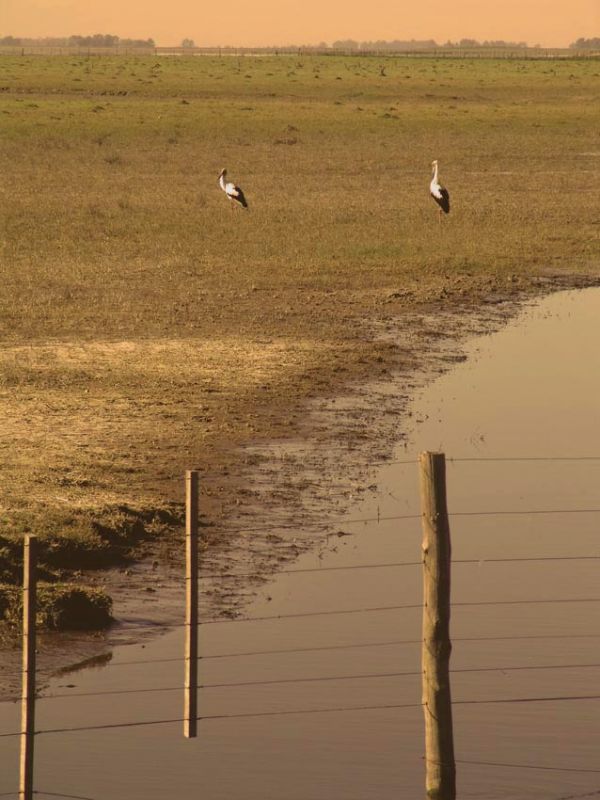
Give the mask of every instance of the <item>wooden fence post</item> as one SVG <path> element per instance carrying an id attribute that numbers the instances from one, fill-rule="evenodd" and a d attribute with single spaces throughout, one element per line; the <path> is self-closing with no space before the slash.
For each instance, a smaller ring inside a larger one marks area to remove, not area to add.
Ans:
<path id="1" fill-rule="evenodd" d="M 36 668 L 36 590 L 37 538 L 33 535 L 26 535 L 24 540 L 23 563 L 23 624 L 22 637 L 23 647 L 22 670 L 22 697 L 21 720 L 20 762 L 19 800 L 32 800 L 34 793 L 33 785 L 34 759 Z"/>
<path id="2" fill-rule="evenodd" d="M 456 772 L 454 756 L 452 713 L 449 668 L 451 645 L 449 630 L 450 608 L 451 545 L 447 507 L 445 473 L 445 457 L 443 453 L 424 452 L 419 455 L 423 541 L 424 606 L 423 611 L 422 678 L 422 699 L 425 721 L 426 796 L 432 800 L 456 800 Z"/>
<path id="3" fill-rule="evenodd" d="M 185 623 L 185 670 L 184 693 L 184 737 L 189 738 L 197 737 L 197 694 L 198 672 L 198 471 L 186 471 L 186 600 Z"/>

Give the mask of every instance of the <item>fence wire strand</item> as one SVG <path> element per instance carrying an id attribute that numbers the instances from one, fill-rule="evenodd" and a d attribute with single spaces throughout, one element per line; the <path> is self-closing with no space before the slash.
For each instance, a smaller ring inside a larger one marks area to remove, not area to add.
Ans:
<path id="1" fill-rule="evenodd" d="M 303 618 L 321 616 L 357 614 L 362 613 L 383 612 L 395 610 L 407 610 L 422 609 L 422 603 L 412 604 L 357 608 L 353 609 L 328 610 L 309 612 L 302 612 L 287 614 L 250 617 L 243 617 L 228 619 L 209 619 L 199 622 L 198 625 L 229 624 L 246 622 L 269 621 Z M 515 605 L 552 604 L 587 603 L 595 603 L 600 602 L 600 598 L 546 598 L 544 599 L 502 600 L 486 601 L 474 601 L 454 602 L 452 607 L 496 606 Z"/>
<path id="2" fill-rule="evenodd" d="M 451 560 L 453 565 L 475 565 L 482 566 L 489 563 L 507 563 L 530 562 L 590 560 L 600 560 L 600 554 L 590 554 L 588 555 L 560 556 L 540 556 L 518 557 L 455 559 Z M 369 569 L 396 568 L 422 566 L 422 560 L 407 562 L 391 562 L 368 564 L 362 564 L 282 570 L 277 572 L 277 578 L 281 575 L 321 573 Z M 221 573 L 199 574 L 197 579 L 204 580 L 236 579 L 243 578 L 257 578 L 256 573 L 249 573 L 225 571 Z"/>
<path id="3" fill-rule="evenodd" d="M 55 797 L 60 798 L 64 798 L 67 800 L 93 800 L 95 799 L 86 796 L 82 796 L 66 794 L 53 792 L 49 792 L 41 790 L 34 790 L 33 794 L 41 796 Z"/>
<path id="4" fill-rule="evenodd" d="M 561 767 L 545 765 L 540 765 L 522 764 L 507 762 L 495 762 L 461 759 L 456 759 L 456 763 L 474 765 L 489 766 L 507 768 L 523 769 L 547 771 L 573 772 L 578 773 L 600 773 L 600 769 L 588 768 L 579 768 Z"/>
<path id="5" fill-rule="evenodd" d="M 446 463 L 465 463 L 474 462 L 478 463 L 527 462 L 577 462 L 600 461 L 600 456 L 592 455 L 588 456 L 495 456 L 453 457 L 446 457 Z M 392 460 L 370 462 L 370 466 L 403 465 L 415 465 L 419 464 L 417 459 L 399 460 L 390 459 Z"/>
<path id="6" fill-rule="evenodd" d="M 591 797 L 600 795 L 600 789 L 588 791 L 582 793 L 563 795 L 560 797 L 554 798 L 554 800 L 579 800 L 583 798 Z"/>
<path id="7" fill-rule="evenodd" d="M 237 682 L 198 684 L 197 688 L 201 690 L 255 686 L 268 686 L 301 683 L 310 683 L 336 681 L 378 679 L 404 677 L 414 677 L 422 675 L 422 670 L 413 670 L 379 673 L 364 673 L 345 675 L 318 676 L 295 678 L 284 678 L 261 680 L 253 680 Z M 552 671 L 568 669 L 591 669 L 600 667 L 600 662 L 594 663 L 550 665 L 533 665 L 503 666 L 451 669 L 449 674 L 527 671 Z M 94 692 L 72 692 L 41 696 L 39 700 L 47 700 L 120 695 L 182 691 L 182 685 L 165 687 L 129 689 L 118 689 Z"/>
<path id="8" fill-rule="evenodd" d="M 422 645 L 422 639 L 412 639 L 408 640 L 390 640 L 382 642 L 330 645 L 307 647 L 274 649 L 202 655 L 198 657 L 199 661 L 218 659 L 239 658 L 273 655 L 297 654 L 322 651 L 331 651 L 406 645 Z M 600 638 L 600 633 L 596 634 L 544 634 L 478 637 L 453 637 L 453 642 L 467 642 L 475 644 L 485 642 L 551 639 L 561 640 L 594 639 Z M 157 659 L 139 659 L 110 662 L 88 666 L 100 669 L 170 663 L 183 663 L 185 659 L 183 656 L 169 658 Z M 19 701 L 18 697 L 0 699 L 0 703 L 15 703 Z M 14 670 L 11 675 L 18 677 L 22 675 L 22 670 Z"/>
<path id="9" fill-rule="evenodd" d="M 418 708 L 422 707 L 423 703 L 411 703 L 407 704 L 387 704 L 363 706 L 349 706 L 306 709 L 287 709 L 275 711 L 252 712 L 233 714 L 208 715 L 197 717 L 198 721 L 296 715 L 345 712 L 372 710 Z M 514 704 L 545 702 L 558 702 L 600 700 L 600 693 L 590 695 L 572 695 L 528 697 L 493 699 L 453 700 L 452 706 L 463 705 Z M 185 718 L 171 718 L 167 719 L 118 723 L 110 723 L 86 726 L 77 726 L 64 728 L 44 729 L 35 732 L 36 736 L 42 735 L 86 731 L 115 729 L 150 726 L 183 722 Z M 1 733 L 0 738 L 22 736 L 19 732 Z"/>
<path id="10" fill-rule="evenodd" d="M 463 511 L 449 512 L 449 517 L 472 517 L 532 515 L 546 515 L 591 514 L 600 513 L 600 508 L 564 508 L 560 509 L 525 509 L 477 511 Z M 378 523 L 393 521 L 421 520 L 422 514 L 404 514 L 402 515 L 380 515 L 361 518 L 342 519 L 333 518 L 326 522 L 314 522 L 309 526 L 314 529 L 327 529 L 334 525 L 338 526 L 356 524 Z M 284 522 L 276 524 L 248 527 L 240 527 L 228 528 L 230 533 L 238 534 L 287 530 L 297 530 L 299 526 L 296 522 Z"/>

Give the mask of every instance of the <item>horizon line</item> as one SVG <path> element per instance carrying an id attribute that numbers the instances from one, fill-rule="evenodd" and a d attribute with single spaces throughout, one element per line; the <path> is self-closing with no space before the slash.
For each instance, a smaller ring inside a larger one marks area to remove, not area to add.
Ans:
<path id="1" fill-rule="evenodd" d="M 86 38 L 110 36 L 115 37 L 120 41 L 126 41 L 143 43 L 152 41 L 155 47 L 166 48 L 184 48 L 183 42 L 187 39 L 194 43 L 189 45 L 189 49 L 253 49 L 257 50 L 276 49 L 326 49 L 331 50 L 340 49 L 355 50 L 368 49 L 369 45 L 389 46 L 397 43 L 399 50 L 401 45 L 411 45 L 435 48 L 499 47 L 530 49 L 570 49 L 579 39 L 588 40 L 599 38 L 591 35 L 578 37 L 571 42 L 551 45 L 538 43 L 532 44 L 525 40 L 489 39 L 479 39 L 465 36 L 455 40 L 449 39 L 441 43 L 432 37 L 425 38 L 355 39 L 351 37 L 339 38 L 332 41 L 272 43 L 267 44 L 245 43 L 197 43 L 192 36 L 182 38 L 179 43 L 164 43 L 151 36 L 144 37 L 135 35 L 123 36 L 117 34 L 96 32 L 90 33 L 40 35 L 36 36 L 18 35 L 8 33 L 0 35 L 0 41 L 9 38 L 16 40 L 15 46 L 19 46 L 18 42 L 37 42 L 41 43 L 45 40 L 64 40 L 77 37 Z M 118 46 L 118 42 L 111 46 Z"/>

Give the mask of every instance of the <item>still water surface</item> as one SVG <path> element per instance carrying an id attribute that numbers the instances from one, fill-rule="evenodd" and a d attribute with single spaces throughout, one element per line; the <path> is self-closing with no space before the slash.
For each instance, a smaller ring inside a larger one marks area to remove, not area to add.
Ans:
<path id="1" fill-rule="evenodd" d="M 554 460 L 600 456 L 600 360 L 597 330 L 600 317 L 600 289 L 556 294 L 529 308 L 501 332 L 466 343 L 467 360 L 425 388 L 413 402 L 414 429 L 391 463 L 379 469 L 377 495 L 349 509 L 345 520 L 379 517 L 380 523 L 340 522 L 338 529 L 352 535 L 332 538 L 324 552 L 304 554 L 292 567 L 320 570 L 281 575 L 265 586 L 246 613 L 252 617 L 392 606 L 411 607 L 346 614 L 216 623 L 202 627 L 200 714 L 204 717 L 196 740 L 183 740 L 180 723 L 39 735 L 36 744 L 36 783 L 38 790 L 101 800 L 155 800 L 197 798 L 208 800 L 393 800 L 423 796 L 423 727 L 420 700 L 421 567 L 395 566 L 335 571 L 325 568 L 420 561 L 420 536 L 417 469 L 414 460 L 421 449 L 440 449 L 458 460 L 447 464 L 453 543 L 453 690 L 459 798 L 485 800 L 558 800 L 600 790 L 600 700 L 560 700 L 503 703 L 488 701 L 597 695 L 600 676 L 600 559 L 600 512 L 600 460 Z M 148 644 L 117 647 L 110 665 L 53 680 L 45 694 L 74 696 L 39 701 L 36 725 L 40 730 L 179 718 L 181 714 L 181 661 L 182 639 L 179 628 Z M 18 740 L 0 738 L 0 793 L 16 787 Z M 18 730 L 18 709 L 15 704 L 0 705 L 0 732 Z M 378 707 L 351 711 L 260 716 L 266 712 L 352 707 Z M 78 694 L 161 688 L 167 691 L 74 697 Z M 526 512 L 544 510 L 556 513 L 464 515 L 460 512 Z M 303 652 L 259 654 L 264 650 L 299 650 Z"/>

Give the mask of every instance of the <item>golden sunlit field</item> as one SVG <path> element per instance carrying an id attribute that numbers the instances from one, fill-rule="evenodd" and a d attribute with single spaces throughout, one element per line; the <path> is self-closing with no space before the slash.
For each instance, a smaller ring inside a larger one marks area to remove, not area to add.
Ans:
<path id="1" fill-rule="evenodd" d="M 490 293 L 516 294 L 541 275 L 599 275 L 598 181 L 600 160 L 600 61 L 305 57 L 0 57 L 1 184 L 0 415 L 2 420 L 0 492 L 3 556 L 0 580 L 17 581 L 17 542 L 30 529 L 44 537 L 49 579 L 70 578 L 74 567 L 110 562 L 119 549 L 178 528 L 181 518 L 181 475 L 190 466 L 202 469 L 207 522 L 217 522 L 219 489 L 235 475 L 238 444 L 297 433 L 306 398 L 331 395 L 350 380 L 376 378 L 410 356 L 375 336 L 377 323 L 435 303 L 447 308 L 476 303 Z M 428 191 L 432 158 L 440 160 L 440 177 L 451 193 L 451 213 L 441 224 Z M 222 166 L 244 190 L 251 209 L 231 209 L 216 181 Z"/>

